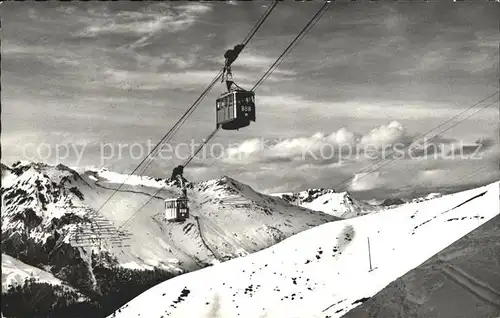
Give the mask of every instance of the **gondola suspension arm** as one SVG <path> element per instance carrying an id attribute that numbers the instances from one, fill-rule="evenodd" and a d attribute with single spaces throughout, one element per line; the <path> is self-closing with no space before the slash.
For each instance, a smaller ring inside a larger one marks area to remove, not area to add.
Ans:
<path id="1" fill-rule="evenodd" d="M 255 91 L 269 76 L 279 65 L 294 47 L 312 28 L 319 20 L 324 15 L 331 5 L 331 2 L 325 2 L 312 18 L 292 41 L 289 45 L 284 51 L 265 73 L 257 82 L 251 90 L 251 91 Z M 207 138 L 198 148 L 193 155 L 186 160 L 183 165 L 185 167 L 189 164 L 209 140 L 220 130 L 222 126 L 220 126 L 210 134 Z M 234 60 L 229 62 L 229 73 L 230 71 L 230 66 Z M 244 47 L 244 43 L 241 47 L 241 51 Z M 235 50 L 239 47 L 237 46 L 233 49 Z M 226 59 L 226 66 L 227 64 L 227 57 Z M 232 84 L 235 85 L 234 81 Z M 229 91 L 229 85 L 228 88 Z"/>

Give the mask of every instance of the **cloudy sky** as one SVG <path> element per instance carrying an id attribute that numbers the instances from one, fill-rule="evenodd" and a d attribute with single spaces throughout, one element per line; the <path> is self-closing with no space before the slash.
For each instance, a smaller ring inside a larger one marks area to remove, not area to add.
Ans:
<path id="1" fill-rule="evenodd" d="M 187 179 L 195 181 L 227 174 L 262 191 L 290 191 L 313 187 L 328 187 L 355 192 L 362 198 L 381 197 L 392 195 L 406 196 L 421 192 L 472 186 L 500 179 L 499 157 L 498 69 L 499 53 L 498 4 L 484 1 L 475 4 L 433 3 L 348 3 L 336 2 L 278 68 L 256 91 L 257 121 L 243 130 L 219 132 L 204 151 L 186 170 Z M 162 3 L 104 2 L 3 3 L 1 7 L 2 127 L 2 162 L 10 164 L 18 160 L 34 160 L 78 166 L 106 167 L 119 172 L 130 173 L 142 158 L 162 137 L 198 97 L 221 68 L 225 51 L 242 41 L 270 3 L 254 1 L 247 3 L 166 2 Z M 233 65 L 234 77 L 239 85 L 250 89 L 321 6 L 323 2 L 286 2 L 279 4 Z M 193 142 L 198 143 L 214 129 L 214 101 L 226 87 L 219 82 L 144 174 L 167 177 Z M 417 137 L 434 138 L 421 148 L 408 148 Z M 489 96 L 484 102 L 472 109 L 466 109 Z"/>

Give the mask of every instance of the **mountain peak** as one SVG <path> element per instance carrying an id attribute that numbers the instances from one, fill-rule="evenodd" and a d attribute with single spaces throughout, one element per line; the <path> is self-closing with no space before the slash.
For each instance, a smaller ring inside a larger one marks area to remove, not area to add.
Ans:
<path id="1" fill-rule="evenodd" d="M 128 318 L 142 316 L 145 307 L 149 308 L 149 316 L 169 315 L 173 317 L 207 317 L 216 312 L 217 317 L 333 317 L 367 317 L 381 306 L 368 299 L 388 284 L 448 246 L 453 242 L 494 217 L 498 216 L 499 210 L 487 203 L 499 196 L 498 186 L 490 185 L 443 199 L 439 198 L 431 204 L 425 205 L 425 212 L 419 213 L 423 205 L 412 204 L 403 208 L 387 211 L 380 217 L 359 218 L 356 222 L 342 220 L 321 225 L 281 241 L 269 248 L 236 260 L 184 275 L 156 286 L 121 307 L 108 317 Z M 438 267 L 451 277 L 451 281 L 465 281 L 462 285 L 466 287 L 484 286 L 484 282 L 461 269 L 453 267 L 453 255 L 448 263 L 445 256 L 458 253 L 441 253 L 445 266 Z M 370 247 L 365 244 L 368 237 L 372 243 L 376 256 L 373 269 L 371 261 L 365 260 Z M 365 311 L 350 315 L 348 311 L 364 303 L 373 305 L 373 310 Z M 467 205 L 446 214 L 442 213 L 443 205 L 456 206 L 467 199 Z M 355 279 L 359 280 L 363 288 L 345 288 Z M 402 290 L 400 285 L 392 293 L 383 295 L 389 298 Z M 400 308 L 391 303 L 394 308 L 391 312 L 400 312 Z M 184 298 L 189 297 L 187 301 L 179 301 L 179 292 Z M 429 263 L 432 267 L 438 266 L 435 259 Z M 428 245 L 429 237 L 433 238 L 433 243 Z M 223 304 L 238 304 L 228 306 Z"/>
<path id="2" fill-rule="evenodd" d="M 337 217 L 348 218 L 359 216 L 380 210 L 379 208 L 357 200 L 348 191 L 342 192 L 337 192 L 333 189 L 318 188 L 314 189 L 310 189 L 294 193 L 290 193 L 274 194 L 273 196 L 280 197 L 290 203 L 314 210 L 323 212 Z"/>
<path id="3" fill-rule="evenodd" d="M 198 191 L 203 192 L 209 192 L 218 193 L 222 195 L 238 195 L 244 193 L 253 193 L 254 191 L 251 187 L 242 183 L 226 175 L 221 176 L 221 177 L 214 179 L 199 182 L 194 184 L 194 186 Z"/>
<path id="4" fill-rule="evenodd" d="M 71 280 L 71 284 L 87 282 L 92 275 L 87 269 L 91 259 L 83 258 L 77 249 L 81 247 L 87 251 L 98 248 L 123 268 L 160 268 L 177 273 L 200 268 L 217 261 L 223 261 L 251 253 L 270 246 L 292 235 L 321 224 L 338 220 L 332 216 L 292 205 L 276 198 L 270 198 L 226 175 L 215 179 L 197 183 L 189 193 L 190 207 L 190 217 L 183 222 L 168 222 L 164 219 L 165 199 L 177 192 L 166 180 L 145 176 L 133 175 L 126 181 L 128 175 L 106 171 L 85 171 L 76 179 L 70 174 L 75 171 L 63 165 L 52 166 L 34 163 L 18 163 L 15 168 L 21 173 L 19 177 L 9 172 L 16 180 L 2 190 L 2 198 L 6 208 L 2 212 L 2 235 L 10 241 L 9 255 L 28 262 L 33 259 L 43 259 L 43 266 L 66 267 L 72 273 L 76 262 L 80 267 L 79 272 L 85 279 Z M 73 259 L 37 255 L 56 250 L 63 251 Z M 61 275 L 62 280 L 69 280 L 57 270 L 53 274 Z M 151 195 L 160 188 L 164 191 L 158 195 Z M 109 202 L 103 210 L 103 202 Z M 143 202 L 152 202 L 148 206 Z M 118 188 L 123 183 L 127 186 Z M 127 229 L 121 230 L 125 224 Z M 108 200 L 114 194 L 113 200 Z"/>
<path id="5" fill-rule="evenodd" d="M 239 183 L 235 179 L 227 175 L 223 175 L 223 176 L 213 179 L 213 181 L 220 183 L 228 184 L 235 183 Z"/>

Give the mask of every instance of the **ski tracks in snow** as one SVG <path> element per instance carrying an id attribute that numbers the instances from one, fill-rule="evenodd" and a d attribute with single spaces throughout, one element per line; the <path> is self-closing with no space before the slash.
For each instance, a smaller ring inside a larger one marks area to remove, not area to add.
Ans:
<path id="1" fill-rule="evenodd" d="M 215 259 L 218 260 L 216 253 L 214 252 L 210 246 L 206 242 L 202 232 L 200 223 L 199 218 L 198 216 L 194 216 L 194 217 L 196 221 L 198 230 L 201 240 L 203 244 L 212 254 Z"/>
<path id="2" fill-rule="evenodd" d="M 414 227 L 411 233 L 413 235 L 414 235 L 416 230 L 421 227 L 442 215 L 450 212 L 451 211 L 456 209 L 472 201 L 473 200 L 483 196 L 488 192 L 486 191 L 483 192 L 470 198 L 455 206 L 454 207 L 444 211 L 437 215 L 431 218 L 426 220 L 419 224 Z M 453 218 L 446 220 L 449 221 L 458 220 L 458 218 Z M 485 218 L 478 215 L 473 217 L 483 219 Z M 415 217 L 418 211 L 411 216 L 411 218 Z M 471 217 L 464 217 L 461 219 L 469 218 Z"/>

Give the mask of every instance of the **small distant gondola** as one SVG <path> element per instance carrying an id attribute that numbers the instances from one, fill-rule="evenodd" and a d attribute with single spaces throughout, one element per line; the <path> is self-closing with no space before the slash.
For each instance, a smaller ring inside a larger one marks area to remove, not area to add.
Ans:
<path id="1" fill-rule="evenodd" d="M 220 127 L 224 130 L 238 130 L 241 128 L 249 126 L 251 121 L 255 122 L 256 118 L 255 101 L 255 95 L 253 91 L 247 91 L 239 88 L 222 94 L 216 101 L 216 128 Z"/>
<path id="2" fill-rule="evenodd" d="M 182 176 L 184 167 L 181 165 L 173 169 L 171 180 L 173 181 L 177 180 L 179 184 L 181 189 L 181 193 L 179 197 L 175 198 L 165 199 L 165 220 L 171 222 L 182 222 L 189 218 L 189 206 L 187 194 L 187 190 L 185 184 L 186 179 Z"/>

